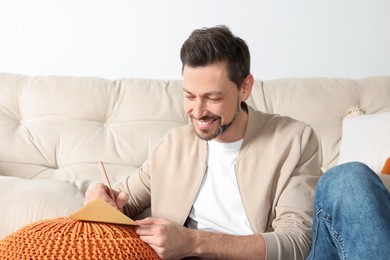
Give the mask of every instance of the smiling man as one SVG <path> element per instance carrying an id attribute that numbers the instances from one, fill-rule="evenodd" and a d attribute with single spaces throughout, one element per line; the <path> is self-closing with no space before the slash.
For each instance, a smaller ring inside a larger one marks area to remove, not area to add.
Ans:
<path id="1" fill-rule="evenodd" d="M 100 183 L 87 192 L 86 203 L 97 197 L 102 198 L 112 205 L 121 209 L 131 217 L 151 206 L 152 217 L 137 221 L 136 232 L 164 259 L 177 259 L 192 256 L 207 258 L 234 259 L 305 259 L 309 252 L 311 243 L 314 187 L 321 174 L 318 157 L 318 141 L 311 127 L 293 119 L 254 110 L 246 102 L 251 95 L 254 79 L 250 72 L 250 52 L 245 42 L 231 33 L 225 25 L 195 30 L 183 44 L 181 51 L 184 99 L 184 109 L 191 121 L 191 125 L 172 129 L 156 146 L 142 167 L 118 186 L 114 202 L 107 193 L 108 188 Z"/>

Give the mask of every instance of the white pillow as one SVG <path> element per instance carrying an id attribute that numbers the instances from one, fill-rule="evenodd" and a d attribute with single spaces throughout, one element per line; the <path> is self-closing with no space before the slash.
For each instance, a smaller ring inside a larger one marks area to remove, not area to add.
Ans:
<path id="1" fill-rule="evenodd" d="M 343 123 L 342 136 L 339 159 L 338 164 L 354 161 L 359 161 L 366 164 L 378 174 L 382 172 L 381 171 L 387 158 L 390 157 L 390 112 L 356 116 L 344 118 Z"/>

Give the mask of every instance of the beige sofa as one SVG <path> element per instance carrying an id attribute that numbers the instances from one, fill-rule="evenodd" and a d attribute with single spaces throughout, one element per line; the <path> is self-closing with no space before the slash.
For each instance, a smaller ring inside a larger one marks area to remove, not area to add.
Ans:
<path id="1" fill-rule="evenodd" d="M 2 208 L 0 216 L 0 238 L 26 224 L 37 220 L 68 215 L 83 206 L 84 193 L 92 182 L 103 182 L 97 162 L 103 160 L 110 178 L 114 183 L 128 175 L 143 163 L 155 143 L 170 129 L 188 123 L 182 107 L 181 80 L 119 79 L 113 81 L 99 78 L 50 76 L 38 77 L 0 73 L 0 204 Z M 252 96 L 248 103 L 258 109 L 266 112 L 286 115 L 303 121 L 313 126 L 319 137 L 321 146 L 321 162 L 324 170 L 336 165 L 338 161 L 342 136 L 342 122 L 348 111 L 352 114 L 377 114 L 390 111 L 390 76 L 358 79 L 324 78 L 295 78 L 268 80 L 264 81 L 256 80 Z"/>

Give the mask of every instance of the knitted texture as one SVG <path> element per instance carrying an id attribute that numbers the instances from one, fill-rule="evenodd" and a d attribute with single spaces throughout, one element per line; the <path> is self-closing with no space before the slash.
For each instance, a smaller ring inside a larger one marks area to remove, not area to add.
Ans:
<path id="1" fill-rule="evenodd" d="M 105 259 L 159 259 L 155 252 L 144 242 L 139 237 L 134 230 L 132 226 L 92 222 L 79 221 L 66 218 L 55 218 L 41 221 L 25 226 L 11 234 L 0 240 L 0 259 Z"/>

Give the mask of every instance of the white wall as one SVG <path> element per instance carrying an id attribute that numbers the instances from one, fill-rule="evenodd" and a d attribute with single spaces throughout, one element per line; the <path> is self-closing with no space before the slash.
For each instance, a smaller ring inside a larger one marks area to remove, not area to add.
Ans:
<path id="1" fill-rule="evenodd" d="M 269 79 L 283 77 L 363 77 L 373 75 L 390 75 L 390 0 L 298 0 L 294 1 L 280 0 L 200 0 L 193 1 L 177 0 L 27 0 L 0 0 L 0 72 L 6 72 L 35 75 L 56 75 L 95 76 L 109 78 L 135 77 L 165 79 L 181 79 L 179 52 L 181 45 L 193 29 L 220 24 L 227 24 L 234 33 L 248 42 L 252 56 L 252 71 L 256 79 Z"/>

